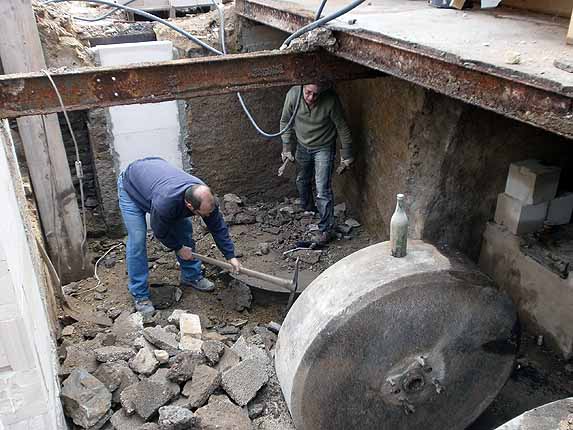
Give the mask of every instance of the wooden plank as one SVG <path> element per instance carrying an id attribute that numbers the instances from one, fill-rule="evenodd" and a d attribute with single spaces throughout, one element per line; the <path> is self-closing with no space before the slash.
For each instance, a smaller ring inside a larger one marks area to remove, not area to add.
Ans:
<path id="1" fill-rule="evenodd" d="M 77 110 L 118 105 L 148 103 L 265 88 L 290 85 L 323 79 L 334 80 L 354 79 L 380 76 L 380 73 L 324 52 L 318 53 L 291 53 L 279 51 L 231 55 L 220 57 L 206 57 L 157 63 L 149 63 L 115 67 L 87 68 L 53 74 L 53 78 L 62 95 L 67 110 Z M 62 110 L 48 78 L 39 72 L 34 74 L 0 76 L 0 117 L 8 118 L 41 113 L 50 113 Z"/>
<path id="2" fill-rule="evenodd" d="M 567 33 L 567 42 L 569 45 L 573 45 L 573 12 L 571 12 L 571 19 L 569 22 L 569 30 Z"/>
<path id="3" fill-rule="evenodd" d="M 48 245 L 48 252 L 60 271 L 59 276 L 65 283 L 84 278 L 89 265 L 82 245 L 83 231 L 81 219 L 57 116 L 51 115 L 44 117 L 18 118 L 18 128 L 20 133 L 44 232 Z M 1 0 L 0 5 L 0 26 L 2 33 L 0 40 L 0 56 L 5 73 L 16 73 L 38 71 L 46 67 L 32 6 L 30 0 Z"/>

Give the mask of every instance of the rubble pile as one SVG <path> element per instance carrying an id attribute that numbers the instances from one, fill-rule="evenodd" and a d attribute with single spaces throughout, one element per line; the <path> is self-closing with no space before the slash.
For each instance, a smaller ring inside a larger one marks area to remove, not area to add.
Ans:
<path id="1" fill-rule="evenodd" d="M 182 429 L 294 429 L 274 372 L 273 355 L 277 335 L 266 327 L 242 320 L 204 330 L 199 316 L 182 310 L 173 310 L 166 319 L 160 310 L 150 322 L 145 321 L 141 314 L 125 311 L 116 318 L 111 328 L 102 329 L 92 338 L 85 339 L 78 330 L 68 330 L 61 347 L 62 403 L 71 428 L 118 430 L 145 429 L 175 430 Z"/>

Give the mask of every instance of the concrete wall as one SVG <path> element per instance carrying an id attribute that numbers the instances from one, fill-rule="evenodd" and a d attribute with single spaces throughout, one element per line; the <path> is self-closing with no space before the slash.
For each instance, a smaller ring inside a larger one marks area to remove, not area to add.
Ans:
<path id="1" fill-rule="evenodd" d="M 0 427 L 7 430 L 26 429 L 66 429 L 59 399 L 59 385 L 57 379 L 57 357 L 55 347 L 48 325 L 48 314 L 41 284 L 40 265 L 36 258 L 34 238 L 25 215 L 26 202 L 7 121 L 1 121 L 0 126 L 0 200 L 3 204 L 2 219 L 0 226 L 0 283 L 2 290 L 0 297 Z"/>
<path id="2" fill-rule="evenodd" d="M 510 162 L 531 158 L 538 158 L 562 167 L 563 171 L 561 185 L 573 190 L 573 172 L 567 168 L 573 160 L 573 143 L 567 139 L 441 95 L 395 78 L 385 77 L 380 79 L 340 83 L 337 88 L 348 116 L 355 140 L 357 167 L 351 175 L 346 175 L 336 180 L 337 200 L 348 199 L 370 231 L 381 239 L 387 239 L 389 232 L 389 221 L 395 206 L 395 193 L 406 192 L 411 236 L 436 243 L 442 242 L 461 250 L 475 260 L 478 258 L 482 235 L 487 221 L 493 218 L 497 194 L 503 192 Z"/>
<path id="3" fill-rule="evenodd" d="M 493 223 L 489 223 L 484 234 L 484 239 L 479 263 L 482 270 L 493 278 L 499 286 L 509 294 L 518 308 L 520 320 L 530 333 L 543 334 L 548 344 L 562 353 L 566 359 L 573 357 L 573 278 L 563 279 L 558 275 L 526 255 L 520 250 L 520 238 L 514 235 L 504 227 Z"/>
<path id="4" fill-rule="evenodd" d="M 249 122 L 239 103 L 235 94 L 189 99 L 187 105 L 189 134 L 187 144 L 191 157 L 193 168 L 193 173 L 205 180 L 218 194 L 233 193 L 249 197 L 255 200 L 278 199 L 296 194 L 294 182 L 294 165 L 287 169 L 284 176 L 279 178 L 276 173 L 281 164 L 280 154 L 282 149 L 280 138 L 268 139 L 259 134 Z M 289 88 L 276 88 L 255 91 L 243 94 L 244 99 L 260 127 L 267 132 L 274 133 L 278 131 L 280 118 L 285 95 Z M 240 20 L 240 28 L 238 45 L 241 52 L 250 52 L 277 48 L 286 37 L 285 33 L 263 26 Z"/>

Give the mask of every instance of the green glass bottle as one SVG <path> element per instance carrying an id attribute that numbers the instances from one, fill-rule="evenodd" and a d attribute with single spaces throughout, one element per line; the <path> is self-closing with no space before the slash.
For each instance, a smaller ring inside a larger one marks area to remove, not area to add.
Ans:
<path id="1" fill-rule="evenodd" d="M 402 257 L 406 256 L 407 252 L 408 221 L 404 206 L 404 194 L 397 194 L 397 205 L 390 222 L 390 239 L 391 255 L 394 257 Z"/>

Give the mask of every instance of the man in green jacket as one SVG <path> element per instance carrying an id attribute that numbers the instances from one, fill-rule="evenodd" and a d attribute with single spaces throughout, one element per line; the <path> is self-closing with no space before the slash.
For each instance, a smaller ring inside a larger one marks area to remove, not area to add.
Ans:
<path id="1" fill-rule="evenodd" d="M 325 84 L 309 84 L 302 87 L 303 95 L 292 127 L 282 135 L 283 149 L 281 156 L 283 160 L 296 161 L 298 168 L 296 183 L 303 209 L 309 211 L 318 211 L 320 215 L 319 234 L 314 240 L 320 244 L 326 244 L 335 237 L 334 200 L 332 188 L 332 177 L 336 148 L 336 139 L 339 138 L 341 143 L 341 159 L 339 173 L 349 167 L 353 163 L 351 133 L 345 119 L 340 101 L 336 93 Z M 301 87 L 296 85 L 287 93 L 280 123 L 281 130 L 285 127 L 292 116 L 299 98 Z M 312 184 L 313 174 L 316 188 L 316 195 L 313 204 Z M 291 154 L 294 143 L 298 143 L 295 157 Z"/>

